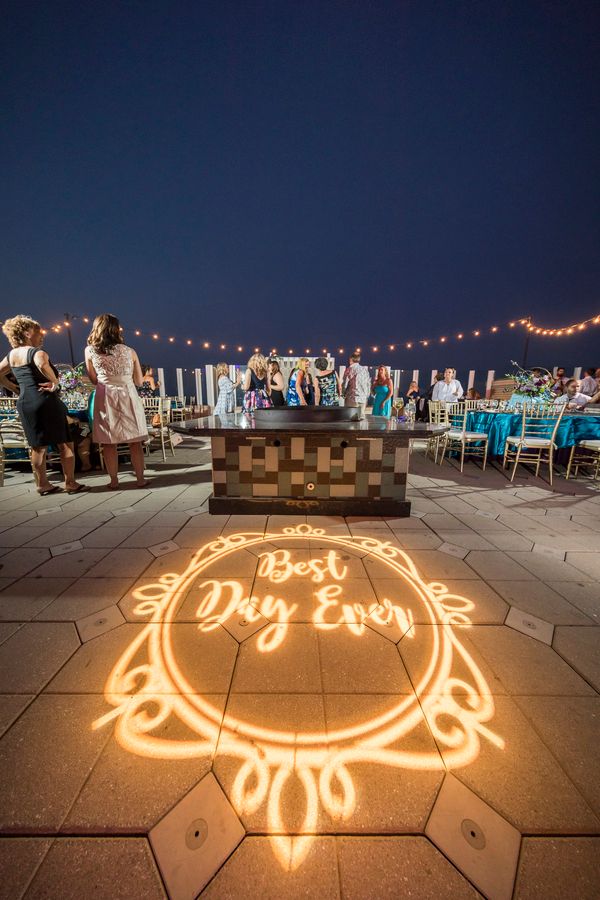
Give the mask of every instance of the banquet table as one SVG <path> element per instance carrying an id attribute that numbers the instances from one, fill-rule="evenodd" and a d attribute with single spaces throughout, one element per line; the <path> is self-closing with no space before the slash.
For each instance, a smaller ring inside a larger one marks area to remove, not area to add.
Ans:
<path id="1" fill-rule="evenodd" d="M 490 456 L 503 456 L 505 441 L 508 436 L 521 434 L 522 414 L 518 413 L 479 411 L 468 412 L 466 427 L 468 431 L 488 433 L 488 452 Z M 569 448 L 582 440 L 600 439 L 600 416 L 565 413 L 559 425 L 556 440 L 558 448 Z M 555 418 L 549 417 L 536 420 L 552 427 L 555 422 Z"/>

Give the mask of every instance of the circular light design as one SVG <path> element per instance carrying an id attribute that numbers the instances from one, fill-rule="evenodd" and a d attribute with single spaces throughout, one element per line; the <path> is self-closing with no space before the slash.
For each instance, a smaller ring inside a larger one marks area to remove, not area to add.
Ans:
<path id="1" fill-rule="evenodd" d="M 114 665 L 105 688 L 105 698 L 113 709 L 92 724 L 97 729 L 116 718 L 115 737 L 124 748 L 139 755 L 168 760 L 211 756 L 218 735 L 220 753 L 240 761 L 229 798 L 239 815 L 250 815 L 264 806 L 274 851 L 284 866 L 295 868 L 307 854 L 318 825 L 319 805 L 334 819 L 351 821 L 361 787 L 357 763 L 428 771 L 467 765 L 477 756 L 483 736 L 501 749 L 505 743 L 486 726 L 495 713 L 492 694 L 482 674 L 460 639 L 460 628 L 470 624 L 468 613 L 475 603 L 450 591 L 442 582 L 424 580 L 407 553 L 388 542 L 372 537 L 328 535 L 323 529 L 301 524 L 284 528 L 281 533 L 239 533 L 220 537 L 199 549 L 182 575 L 169 574 L 135 591 L 135 616 L 149 620 Z M 375 707 L 372 715 L 351 716 L 326 732 L 319 721 L 314 729 L 277 729 L 218 708 L 196 687 L 193 655 L 187 652 L 178 660 L 178 638 L 175 632 L 179 613 L 186 602 L 185 621 L 189 621 L 190 609 L 195 609 L 200 649 L 203 638 L 221 627 L 233 634 L 242 624 L 255 653 L 276 658 L 293 626 L 294 592 L 286 600 L 286 585 L 309 580 L 314 600 L 311 623 L 322 637 L 321 653 L 326 652 L 328 635 L 343 629 L 351 639 L 389 640 L 406 644 L 412 654 L 413 694 L 399 696 L 391 694 L 386 708 Z M 357 550 L 388 576 L 392 594 L 369 600 L 355 598 L 346 563 Z M 286 836 L 282 790 L 293 773 L 307 794 L 302 837 Z M 254 590 L 263 594 L 246 596 L 241 582 L 217 576 L 226 561 L 241 551 L 259 556 Z M 423 715 L 445 759 L 434 749 L 415 749 L 412 734 L 423 725 Z M 189 740 L 154 734 L 171 716 L 187 729 Z M 188 836 L 191 844 L 202 839 L 203 827 L 200 819 Z M 310 555 L 293 554 L 305 543 Z"/>

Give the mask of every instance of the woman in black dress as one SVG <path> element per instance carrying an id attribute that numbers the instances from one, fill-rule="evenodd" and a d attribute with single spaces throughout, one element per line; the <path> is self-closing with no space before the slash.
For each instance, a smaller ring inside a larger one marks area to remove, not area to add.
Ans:
<path id="1" fill-rule="evenodd" d="M 48 356 L 41 348 L 43 337 L 39 323 L 27 316 L 17 316 L 5 321 L 2 329 L 13 349 L 0 363 L 0 382 L 11 390 L 11 382 L 7 376 L 11 371 L 18 384 L 18 396 L 17 409 L 31 452 L 32 467 L 39 494 L 44 495 L 60 490 L 58 486 L 54 485 L 47 479 L 46 458 L 48 445 L 58 446 L 65 479 L 65 492 L 76 493 L 86 488 L 74 479 L 75 458 L 67 421 L 67 409 L 58 396 L 59 384 L 57 371 L 51 363 Z"/>
<path id="2" fill-rule="evenodd" d="M 284 383 L 282 374 L 277 360 L 271 359 L 269 362 L 269 370 L 271 390 L 271 399 L 274 407 L 285 406 L 284 389 Z"/>

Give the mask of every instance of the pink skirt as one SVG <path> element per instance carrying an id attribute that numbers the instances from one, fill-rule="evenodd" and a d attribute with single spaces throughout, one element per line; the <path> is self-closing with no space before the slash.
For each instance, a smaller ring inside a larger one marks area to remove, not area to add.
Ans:
<path id="1" fill-rule="evenodd" d="M 94 402 L 93 426 L 92 441 L 102 444 L 118 444 L 145 441 L 148 436 L 148 431 L 143 404 L 131 379 L 120 376 L 113 376 L 115 382 L 99 382 L 96 387 Z"/>

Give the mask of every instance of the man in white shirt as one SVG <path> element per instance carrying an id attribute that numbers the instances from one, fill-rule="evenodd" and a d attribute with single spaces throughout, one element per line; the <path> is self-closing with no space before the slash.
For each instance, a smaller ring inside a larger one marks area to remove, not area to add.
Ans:
<path id="1" fill-rule="evenodd" d="M 447 403 L 452 402 L 456 402 L 463 397 L 463 389 L 461 383 L 455 378 L 456 370 L 453 368 L 446 368 L 444 372 L 444 380 L 439 382 L 434 386 L 432 396 L 432 401 L 439 401 Z"/>
<path id="2" fill-rule="evenodd" d="M 578 391 L 578 382 L 574 379 L 570 379 L 567 384 L 565 393 L 554 400 L 554 404 L 566 403 L 568 408 L 584 408 L 591 398 L 589 396 Z"/>
<path id="3" fill-rule="evenodd" d="M 349 364 L 344 373 L 342 388 L 345 405 L 358 407 L 360 420 L 364 417 L 365 408 L 371 391 L 371 380 L 368 368 L 360 364 L 360 354 L 354 352 L 349 359 Z"/>

